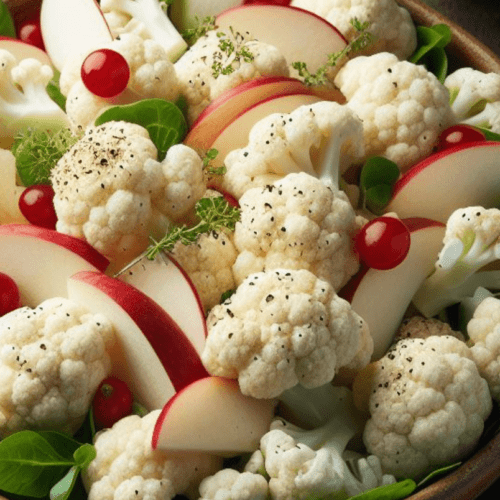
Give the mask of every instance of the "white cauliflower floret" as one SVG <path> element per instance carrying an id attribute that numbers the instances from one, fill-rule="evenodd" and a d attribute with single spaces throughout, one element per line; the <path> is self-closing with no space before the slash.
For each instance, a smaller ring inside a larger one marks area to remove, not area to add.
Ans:
<path id="1" fill-rule="evenodd" d="M 292 0 L 291 5 L 308 10 L 326 19 L 332 24 L 350 41 L 357 35 L 350 21 L 355 18 L 362 23 L 370 22 L 369 31 L 375 36 L 375 42 L 362 53 L 366 55 L 381 52 L 390 52 L 396 55 L 401 60 L 406 59 L 414 52 L 417 46 L 416 29 L 409 12 L 393 0 Z"/>
<path id="2" fill-rule="evenodd" d="M 24 307 L 0 317 L 0 371 L 2 383 L 0 390 L 0 437 L 25 429 L 40 430 L 56 430 L 73 434 L 83 422 L 98 386 L 103 379 L 110 373 L 111 363 L 108 352 L 114 342 L 113 326 L 102 314 L 91 314 L 83 307 L 65 298 L 53 298 L 45 301 L 35 308 Z"/>
<path id="3" fill-rule="evenodd" d="M 255 40 L 248 34 L 243 35 L 239 33 L 226 33 L 216 30 L 210 30 L 202 37 L 174 64 L 180 83 L 181 93 L 186 99 L 188 106 L 188 120 L 191 125 L 207 105 L 226 90 L 233 88 L 240 84 L 263 75 L 288 76 L 289 72 L 287 62 L 278 49 L 271 45 Z M 220 45 L 227 42 L 233 43 L 234 50 L 226 52 Z M 221 70 L 214 73 L 214 65 L 220 65 Z"/>
<path id="4" fill-rule="evenodd" d="M 236 225 L 233 240 L 239 254 L 233 267 L 233 271 L 237 285 L 250 273 L 277 268 L 307 269 L 332 285 L 335 290 L 339 290 L 359 268 L 359 261 L 353 249 L 353 237 L 359 228 L 359 221 L 344 192 L 325 185 L 320 180 L 305 173 L 288 175 L 274 184 L 246 191 L 240 200 L 241 213 L 240 220 Z"/>
<path id="5" fill-rule="evenodd" d="M 290 173 L 303 172 L 319 177 L 335 185 L 339 182 L 338 178 L 349 166 L 362 158 L 364 153 L 363 142 L 363 123 L 350 109 L 335 102 L 322 101 L 308 105 L 301 106 L 289 114 L 274 113 L 258 121 L 252 128 L 249 134 L 248 143 L 245 147 L 231 151 L 223 160 L 227 170 L 223 178 L 222 188 L 237 198 L 241 197 L 247 189 L 272 183 Z"/>
<path id="6" fill-rule="evenodd" d="M 25 188 L 24 186 L 19 186 L 16 181 L 17 177 L 16 162 L 15 158 L 9 150 L 0 149 L 0 224 L 19 223 L 28 223 L 19 208 L 19 199 Z"/>
<path id="7" fill-rule="evenodd" d="M 98 127 L 87 129 L 84 136 L 61 158 L 51 172 L 52 184 L 55 192 L 54 205 L 58 219 L 56 229 L 60 232 L 84 239 L 115 264 L 124 263 L 141 253 L 148 245 L 150 232 L 164 234 L 166 226 L 190 210 L 205 191 L 202 161 L 194 151 L 185 145 L 173 145 L 162 162 L 157 161 L 157 151 L 146 129 L 138 125 L 125 122 L 108 122 Z"/>
<path id="8" fill-rule="evenodd" d="M 199 295 L 205 311 L 207 311 L 220 302 L 223 293 L 236 287 L 232 271 L 232 267 L 236 259 L 237 253 L 230 236 L 223 232 L 212 231 L 200 235 L 195 243 L 186 245 L 179 241 L 175 245 L 171 252 L 172 257 L 179 263 L 192 281 Z"/>
<path id="9" fill-rule="evenodd" d="M 455 337 L 460 340 L 465 341 L 463 334 L 459 331 L 453 330 L 449 323 L 444 322 L 436 318 L 427 318 L 420 316 L 413 316 L 404 320 L 403 320 L 394 338 L 394 343 L 407 338 L 426 338 L 432 336 L 450 335 Z"/>
<path id="10" fill-rule="evenodd" d="M 402 172 L 431 153 L 441 131 L 454 124 L 456 120 L 448 102 L 448 91 L 431 72 L 427 71 L 425 67 L 405 61 L 399 61 L 395 55 L 384 52 L 370 56 L 361 56 L 348 61 L 338 74 L 335 81 L 347 100 L 346 106 L 355 112 L 363 122 L 365 149 L 365 158 L 376 155 L 384 156 L 396 163 Z"/>
<path id="11" fill-rule="evenodd" d="M 72 129 L 76 131 L 91 125 L 104 110 L 116 104 L 125 104 L 149 98 L 158 98 L 174 101 L 178 98 L 180 89 L 175 69 L 162 46 L 150 39 L 145 40 L 139 36 L 132 33 L 126 33 L 107 44 L 101 45 L 95 49 L 109 48 L 121 54 L 126 60 L 130 69 L 130 78 L 126 89 L 116 98 L 108 99 L 97 96 L 87 89 L 80 77 L 80 68 L 85 58 L 91 51 L 69 60 L 62 69 L 60 81 L 61 92 L 67 97 L 66 106 L 66 111 L 70 120 Z"/>
<path id="12" fill-rule="evenodd" d="M 434 469 L 451 464 L 464 458 L 476 445 L 484 429 L 484 423 L 492 408 L 492 402 L 487 382 L 480 376 L 470 350 L 465 343 L 451 336 L 433 336 L 425 339 L 407 339 L 399 341 L 383 358 L 369 365 L 359 373 L 354 382 L 354 394 L 359 406 L 369 410 L 370 418 L 366 424 L 363 438 L 368 451 L 381 459 L 383 470 L 399 478 L 421 478 Z"/>
<path id="13" fill-rule="evenodd" d="M 221 462 L 219 458 L 204 453 L 188 452 L 163 453 L 151 447 L 153 429 L 161 410 L 155 410 L 142 417 L 131 415 L 120 420 L 111 428 L 97 433 L 94 443 L 97 456 L 83 473 L 83 479 L 88 495 L 88 500 L 168 500 L 179 494 L 187 494 L 196 489 L 203 478 L 214 473 L 220 468 Z"/>
<path id="14" fill-rule="evenodd" d="M 204 365 L 212 375 L 238 379 L 242 393 L 259 398 L 273 398 L 290 388 L 300 384 L 305 387 L 317 387 L 332 380 L 341 366 L 348 364 L 362 347 L 361 340 L 364 322 L 351 308 L 348 302 L 337 296 L 331 286 L 308 271 L 279 269 L 250 275 L 229 299 L 212 309 L 207 319 L 208 335 L 202 358 Z"/>
<path id="15" fill-rule="evenodd" d="M 201 482 L 199 490 L 200 494 L 200 500 L 268 500 L 269 490 L 267 481 L 262 475 L 249 472 L 243 472 L 241 473 L 234 469 L 224 469 L 211 476 L 206 478 Z"/>

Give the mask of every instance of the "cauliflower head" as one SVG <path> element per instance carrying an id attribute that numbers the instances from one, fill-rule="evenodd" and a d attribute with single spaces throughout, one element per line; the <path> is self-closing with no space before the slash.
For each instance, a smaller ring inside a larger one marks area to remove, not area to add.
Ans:
<path id="1" fill-rule="evenodd" d="M 436 318 L 428 318 L 420 316 L 414 316 L 404 319 L 394 337 L 394 344 L 400 340 L 410 338 L 426 338 L 432 336 L 450 335 L 457 338 L 462 341 L 465 341 L 465 338 L 461 332 L 453 330 L 449 323 L 444 322 Z"/>
<path id="2" fill-rule="evenodd" d="M 289 114 L 273 113 L 257 122 L 252 128 L 249 134 L 248 143 L 245 147 L 231 151 L 224 159 L 224 164 L 227 170 L 223 177 L 222 188 L 239 199 L 246 190 L 275 182 L 290 173 L 305 172 L 314 176 L 327 176 L 329 172 L 336 177 L 343 173 L 354 163 L 362 158 L 364 153 L 363 142 L 363 125 L 360 119 L 348 108 L 335 102 L 323 101 L 309 105 L 301 106 Z M 338 179 L 333 179 L 334 183 L 338 183 Z"/>
<path id="3" fill-rule="evenodd" d="M 307 388 L 317 387 L 331 381 L 340 367 L 348 364 L 362 347 L 361 341 L 364 322 L 351 308 L 349 303 L 337 296 L 330 285 L 306 270 L 275 269 L 276 270 L 252 274 L 240 285 L 231 297 L 211 310 L 207 319 L 208 336 L 201 360 L 211 375 L 238 379 L 242 393 L 258 398 L 275 398 L 284 391 L 299 384 Z"/>
<path id="4" fill-rule="evenodd" d="M 359 373 L 354 383 L 354 394 L 360 405 L 364 404 L 370 413 L 370 418 L 366 424 L 363 437 L 368 452 L 380 458 L 383 470 L 399 478 L 421 478 L 432 470 L 460 460 L 470 452 L 479 440 L 484 428 L 484 423 L 492 408 L 492 402 L 487 382 L 481 377 L 466 344 L 452 336 L 432 336 L 425 339 L 407 339 L 399 341 L 383 358 L 369 365 Z"/>
<path id="5" fill-rule="evenodd" d="M 276 47 L 256 40 L 250 34 L 235 32 L 226 33 L 217 30 L 210 30 L 185 52 L 174 64 L 180 84 L 180 91 L 187 101 L 188 109 L 188 121 L 191 125 L 207 105 L 225 91 L 263 75 L 276 76 L 289 76 L 288 62 Z M 233 50 L 224 49 L 228 46 L 232 46 Z"/>
<path id="6" fill-rule="evenodd" d="M 369 31 L 375 36 L 375 43 L 369 46 L 363 54 L 367 55 L 382 52 L 389 52 L 394 54 L 401 60 L 406 59 L 414 52 L 417 46 L 416 28 L 408 11 L 402 7 L 394 0 L 292 0 L 291 5 L 308 10 L 324 18 L 337 28 L 349 42 L 354 39 L 356 33 L 350 21 L 355 18 L 364 23 L 370 23 Z"/>
<path id="7" fill-rule="evenodd" d="M 190 210 L 205 191 L 202 160 L 191 148 L 180 144 L 172 146 L 162 162 L 157 162 L 157 151 L 146 129 L 141 126 L 126 122 L 108 122 L 100 126 L 88 128 L 83 136 L 59 161 L 51 172 L 51 181 L 55 192 L 54 205 L 58 219 L 56 229 L 60 232 L 84 239 L 114 263 L 124 263 L 141 253 L 148 245 L 150 231 L 163 232 L 169 224 Z"/>
<path id="8" fill-rule="evenodd" d="M 199 488 L 200 496 L 200 500 L 268 500 L 269 496 L 269 490 L 267 481 L 262 475 L 246 471 L 241 473 L 234 469 L 224 469 L 202 480 Z"/>
<path id="9" fill-rule="evenodd" d="M 2 382 L 0 389 L 0 437 L 25 429 L 38 430 L 54 430 L 74 434 L 83 422 L 99 384 L 110 373 L 111 361 L 108 353 L 114 342 L 113 326 L 102 314 L 91 314 L 83 307 L 65 298 L 53 298 L 44 301 L 35 308 L 22 307 L 0 317 L 0 378 Z"/>
<path id="10" fill-rule="evenodd" d="M 168 454 L 152 449 L 151 443 L 154 426 L 161 410 L 155 410 L 142 417 L 131 415 L 120 420 L 109 429 L 99 432 L 95 438 L 96 457 L 82 474 L 84 484 L 88 493 L 88 500 L 170 500 L 178 494 L 186 494 L 196 489 L 203 478 L 215 473 L 220 467 L 221 459 L 207 454 L 192 452 L 177 452 Z"/>
<path id="11" fill-rule="evenodd" d="M 384 52 L 373 55 L 357 57 L 347 62 L 335 78 L 335 82 L 347 99 L 346 106 L 356 113 L 363 122 L 366 158 L 376 155 L 384 156 L 396 163 L 402 172 L 431 153 L 441 131 L 454 124 L 456 120 L 449 104 L 448 90 L 438 81 L 436 77 L 422 66 L 405 61 L 401 61 L 393 54 Z"/>
<path id="12" fill-rule="evenodd" d="M 361 219 L 357 217 L 345 193 L 326 185 L 316 178 L 303 172 L 288 175 L 273 184 L 248 190 L 240 199 L 241 215 L 234 232 L 234 243 L 239 253 L 233 267 L 234 276 L 237 284 L 253 272 L 278 268 L 307 269 L 329 283 L 335 290 L 339 290 L 359 268 L 359 261 L 353 249 L 353 237 L 360 227 Z"/>

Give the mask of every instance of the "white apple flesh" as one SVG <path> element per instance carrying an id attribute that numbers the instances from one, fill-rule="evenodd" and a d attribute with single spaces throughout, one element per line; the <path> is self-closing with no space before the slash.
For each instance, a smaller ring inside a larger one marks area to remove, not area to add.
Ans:
<path id="1" fill-rule="evenodd" d="M 385 211 L 397 213 L 399 217 L 423 217 L 445 222 L 456 209 L 469 206 L 482 206 L 486 208 L 498 207 L 500 203 L 500 142 L 482 141 L 449 148 L 433 155 L 414 166 L 401 177 L 395 184 L 392 198 Z"/>
<path id="2" fill-rule="evenodd" d="M 52 66 L 52 62 L 46 52 L 35 46 L 17 39 L 13 39 L 8 37 L 0 36 L 0 49 L 9 51 L 16 59 L 19 62 L 24 59 L 30 58 L 37 59 L 41 64 Z"/>
<path id="3" fill-rule="evenodd" d="M 54 297 L 67 297 L 67 279 L 77 272 L 86 270 L 93 271 L 104 271 L 108 265 L 108 260 L 99 253 L 85 241 L 63 234 L 53 230 L 28 224 L 2 224 L 0 228 L 0 271 L 10 276 L 18 285 L 20 292 L 22 305 L 26 306 L 35 307 L 44 300 Z"/>
<path id="4" fill-rule="evenodd" d="M 162 408 L 175 393 L 195 381 L 208 375 L 197 352 L 187 337 L 174 320 L 156 302 L 134 287 L 120 280 L 98 272 L 81 272 L 70 277 L 67 283 L 69 299 L 84 305 L 92 312 L 104 314 L 112 323 L 118 338 L 117 348 L 112 352 L 112 374 L 125 381 L 138 401 L 149 410 Z"/>
<path id="5" fill-rule="evenodd" d="M 415 293 L 432 270 L 438 254 L 441 248 L 445 230 L 445 225 L 440 222 L 423 218 L 408 218 L 402 220 L 410 231 L 411 241 L 409 251 L 404 261 L 393 269 L 385 270 L 380 270 L 364 267 L 353 278 L 340 292 L 341 296 L 350 302 L 353 310 L 361 316 L 367 323 L 374 342 L 373 360 L 378 359 L 384 355 L 391 343 L 395 333 Z"/>
<path id="6" fill-rule="evenodd" d="M 153 449 L 165 451 L 191 451 L 206 452 L 223 456 L 228 456 L 255 451 L 259 446 L 260 439 L 268 430 L 274 414 L 275 401 L 244 396 L 240 391 L 237 381 L 219 377 L 208 377 L 194 382 L 178 393 L 165 405 L 157 421 L 153 434 L 152 443 Z"/>

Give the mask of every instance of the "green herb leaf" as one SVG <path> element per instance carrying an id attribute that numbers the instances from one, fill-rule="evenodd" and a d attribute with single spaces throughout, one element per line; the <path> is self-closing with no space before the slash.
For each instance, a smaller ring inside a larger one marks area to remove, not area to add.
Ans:
<path id="1" fill-rule="evenodd" d="M 142 100 L 131 104 L 117 106 L 110 108 L 102 113 L 95 122 L 96 127 L 97 126 L 110 121 L 124 121 L 141 125 L 148 130 L 151 139 L 157 148 L 160 161 L 164 159 L 167 151 L 172 145 L 181 143 L 187 133 L 188 127 L 184 116 L 181 110 L 173 103 L 163 99 L 155 98 Z"/>
<path id="2" fill-rule="evenodd" d="M 254 56 L 244 44 L 246 40 L 239 32 L 235 32 L 231 26 L 229 35 L 224 32 L 216 32 L 219 39 L 219 52 L 214 53 L 214 62 L 212 65 L 212 74 L 214 78 L 218 78 L 221 75 L 227 75 L 232 73 L 240 66 L 241 61 L 248 62 L 253 61 Z"/>
<path id="3" fill-rule="evenodd" d="M 5 36 L 7 37 L 16 38 L 16 32 L 14 22 L 9 10 L 6 4 L 1 0 L 0 1 L 0 36 Z"/>
<path id="4" fill-rule="evenodd" d="M 202 37 L 209 31 L 216 29 L 215 20 L 215 16 L 207 16 L 202 20 L 197 16 L 195 16 L 196 27 L 189 28 L 183 31 L 182 36 L 185 41 L 191 46 L 200 38 Z"/>
<path id="5" fill-rule="evenodd" d="M 500 134 L 495 133 L 488 129 L 483 127 L 475 127 L 479 130 L 485 135 L 486 140 L 491 141 L 500 142 Z"/>
<path id="6" fill-rule="evenodd" d="M 73 460 L 73 456 L 76 451 L 82 445 L 80 443 L 69 435 L 61 432 L 53 431 L 38 431 L 37 433 L 44 438 L 55 451 L 62 457 L 68 460 Z"/>
<path id="7" fill-rule="evenodd" d="M 221 296 L 220 301 L 221 305 L 226 300 L 232 296 L 236 291 L 236 289 L 230 289 L 228 290 L 226 290 Z"/>
<path id="8" fill-rule="evenodd" d="M 415 490 L 417 486 L 415 482 L 409 478 L 392 484 L 382 486 L 351 497 L 350 500 L 398 500 L 406 498 L 409 495 Z"/>
<path id="9" fill-rule="evenodd" d="M 68 500 L 74 488 L 79 476 L 81 469 L 80 467 L 75 465 L 71 467 L 65 476 L 51 488 L 50 493 L 50 500 Z"/>
<path id="10" fill-rule="evenodd" d="M 448 473 L 457 468 L 461 465 L 461 462 L 457 462 L 452 464 L 439 468 L 433 471 L 429 474 L 417 484 L 419 488 L 428 484 L 434 480 L 438 477 Z"/>
<path id="11" fill-rule="evenodd" d="M 75 461 L 76 465 L 83 469 L 85 469 L 96 457 L 96 451 L 94 446 L 88 443 L 83 444 L 74 452 L 73 457 Z"/>
<path id="12" fill-rule="evenodd" d="M 55 69 L 53 78 L 49 82 L 46 88 L 46 90 L 50 98 L 64 111 L 66 111 L 66 98 L 61 92 L 59 83 L 60 77 L 60 72 Z"/>

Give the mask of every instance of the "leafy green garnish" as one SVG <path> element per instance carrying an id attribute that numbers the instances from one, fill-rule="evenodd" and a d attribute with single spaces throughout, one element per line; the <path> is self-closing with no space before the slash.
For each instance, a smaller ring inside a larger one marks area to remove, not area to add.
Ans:
<path id="1" fill-rule="evenodd" d="M 7 37 L 16 38 L 16 32 L 14 22 L 9 10 L 6 4 L 1 0 L 0 1 L 0 36 L 5 36 Z"/>
<path id="2" fill-rule="evenodd" d="M 417 485 L 412 479 L 406 479 L 392 484 L 381 486 L 354 496 L 349 499 L 352 500 L 398 500 L 406 498 L 409 495 L 416 489 Z"/>
<path id="3" fill-rule="evenodd" d="M 64 111 L 66 111 L 66 98 L 61 92 L 59 83 L 60 77 L 60 72 L 55 69 L 53 78 L 49 82 L 46 88 L 47 93 L 52 100 Z"/>
<path id="4" fill-rule="evenodd" d="M 195 242 L 200 235 L 214 231 L 225 229 L 230 231 L 234 231 L 235 225 L 240 217 L 240 210 L 232 206 L 222 197 L 213 197 L 211 198 L 203 198 L 196 203 L 195 208 L 195 212 L 199 222 L 196 225 L 189 227 L 185 225 L 173 227 L 161 240 L 152 244 L 149 248 L 146 254 L 148 259 L 153 260 L 157 254 L 163 251 L 167 252 L 172 250 L 177 241 L 181 241 L 183 244 L 188 245 Z"/>
<path id="5" fill-rule="evenodd" d="M 216 158 L 218 154 L 218 150 L 214 148 L 208 150 L 203 158 L 203 169 L 207 174 L 212 176 L 215 175 L 224 175 L 228 169 L 224 165 L 219 167 L 215 167 L 211 166 L 211 162 Z"/>
<path id="6" fill-rule="evenodd" d="M 444 24 L 438 24 L 431 27 L 417 26 L 417 49 L 408 60 L 415 64 L 422 64 L 438 78 L 441 83 L 443 83 L 448 71 L 448 60 L 444 49 L 450 43 L 452 36 L 450 28 Z"/>
<path id="7" fill-rule="evenodd" d="M 230 289 L 221 294 L 220 302 L 221 304 L 231 297 L 236 291 L 236 289 Z"/>
<path id="8" fill-rule="evenodd" d="M 444 475 L 459 467 L 461 464 L 461 462 L 457 462 L 452 464 L 438 468 L 430 473 L 420 481 L 417 485 L 420 488 L 426 486 L 440 476 Z"/>
<path id="9" fill-rule="evenodd" d="M 199 39 L 204 36 L 205 36 L 207 32 L 216 29 L 215 16 L 207 16 L 201 21 L 198 16 L 195 16 L 196 26 L 193 28 L 189 28 L 183 31 L 182 36 L 185 41 L 191 46 Z"/>
<path id="10" fill-rule="evenodd" d="M 253 61 L 254 57 L 253 55 L 244 44 L 245 40 L 243 36 L 239 32 L 235 32 L 231 26 L 230 28 L 230 36 L 223 32 L 217 32 L 219 42 L 218 46 L 220 51 L 213 54 L 214 61 L 212 65 L 212 74 L 214 78 L 218 78 L 221 75 L 228 75 L 234 72 L 236 68 L 240 65 L 242 60 L 245 62 L 249 62 Z"/>
<path id="11" fill-rule="evenodd" d="M 61 129 L 55 132 L 48 132 L 36 129 L 28 129 L 16 135 L 12 148 L 12 152 L 16 159 L 16 166 L 18 173 L 23 185 L 27 187 L 37 184 L 50 184 L 50 171 L 64 154 L 69 149 L 78 141 L 79 137 L 72 134 L 69 129 Z"/>
<path id="12" fill-rule="evenodd" d="M 493 132 L 490 130 L 486 128 L 482 127 L 475 127 L 479 130 L 485 135 L 486 140 L 491 141 L 500 142 L 500 134 Z"/>
<path id="13" fill-rule="evenodd" d="M 168 8 L 172 3 L 173 5 L 174 0 L 158 0 L 163 11 L 166 12 L 167 12 Z"/>
<path id="14" fill-rule="evenodd" d="M 115 106 L 106 110 L 96 119 L 95 124 L 97 126 L 110 121 L 124 121 L 140 125 L 147 129 L 151 139 L 157 148 L 160 161 L 164 159 L 167 151 L 171 146 L 180 143 L 184 138 L 187 133 L 188 127 L 184 116 L 181 110 L 172 102 L 158 98 L 152 98 L 139 101 L 131 104 Z"/>
<path id="15" fill-rule="evenodd" d="M 367 208 L 375 214 L 380 214 L 391 199 L 393 186 L 400 174 L 399 169 L 395 163 L 385 158 L 376 156 L 368 159 L 363 166 L 360 176 L 360 193 L 359 208 Z"/>
<path id="16" fill-rule="evenodd" d="M 303 80 L 306 85 L 312 86 L 325 84 L 328 80 L 327 76 L 329 69 L 336 66 L 346 58 L 365 49 L 375 42 L 375 37 L 372 33 L 368 31 L 370 24 L 369 22 L 362 23 L 356 18 L 349 20 L 356 32 L 356 35 L 352 41 L 347 44 L 345 48 L 337 52 L 329 54 L 327 62 L 319 68 L 314 74 L 309 71 L 305 62 L 293 62 L 292 67 L 298 71 L 299 75 Z"/>

